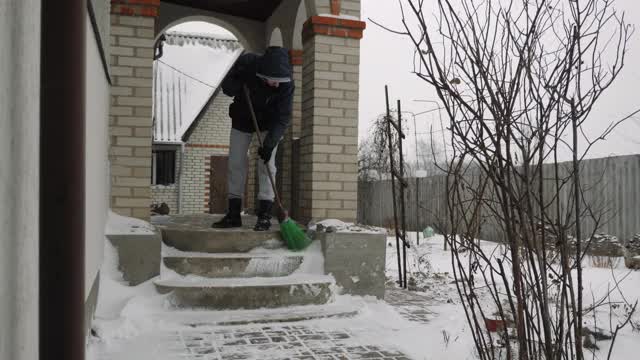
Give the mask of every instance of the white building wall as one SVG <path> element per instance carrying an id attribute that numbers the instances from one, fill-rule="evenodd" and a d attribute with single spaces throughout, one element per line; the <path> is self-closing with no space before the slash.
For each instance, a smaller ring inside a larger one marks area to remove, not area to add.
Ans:
<path id="1" fill-rule="evenodd" d="M 39 148 L 40 40 L 41 0 L 3 0 L 0 6 L 0 58 L 0 241 L 0 325 L 0 359 L 29 360 L 38 359 L 38 303 L 39 181 Z"/>
<path id="2" fill-rule="evenodd" d="M 230 104 L 233 99 L 220 92 L 212 102 L 195 130 L 191 135 L 186 145 L 183 171 L 182 190 L 182 213 L 188 214 L 203 213 L 209 213 L 210 169 L 210 157 L 214 155 L 227 156 L 228 152 L 229 140 L 231 125 L 231 120 L 228 114 Z"/>
<path id="3" fill-rule="evenodd" d="M 86 195 L 85 202 L 86 208 L 85 219 L 86 223 L 85 232 L 86 239 L 85 256 L 85 298 L 88 296 L 102 262 L 104 245 L 104 233 L 109 201 L 110 184 L 108 151 L 109 151 L 108 129 L 109 109 L 109 95 L 110 87 L 104 69 L 95 35 L 88 15 L 87 14 L 86 57 L 87 55 L 86 82 L 86 154 L 85 158 L 86 168 Z"/>

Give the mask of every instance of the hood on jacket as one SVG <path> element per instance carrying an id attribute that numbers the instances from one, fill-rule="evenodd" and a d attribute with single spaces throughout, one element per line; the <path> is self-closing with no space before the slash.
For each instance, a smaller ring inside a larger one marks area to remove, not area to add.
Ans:
<path id="1" fill-rule="evenodd" d="M 261 78 L 268 80 L 279 82 L 290 82 L 292 75 L 290 60 L 288 52 L 285 48 L 272 46 L 266 49 L 265 53 L 260 58 L 258 61 L 256 75 Z"/>

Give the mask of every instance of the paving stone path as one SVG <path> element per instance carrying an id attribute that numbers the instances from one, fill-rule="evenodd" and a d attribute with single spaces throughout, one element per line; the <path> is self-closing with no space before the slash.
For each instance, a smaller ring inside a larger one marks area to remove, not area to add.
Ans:
<path id="1" fill-rule="evenodd" d="M 436 314 L 428 309 L 433 300 L 426 296 L 413 292 L 407 290 L 387 288 L 385 294 L 385 301 L 392 306 L 407 320 L 425 324 L 429 322 Z"/>
<path id="2" fill-rule="evenodd" d="M 185 326 L 169 331 L 156 331 L 109 347 L 100 353 L 96 360 L 287 360 L 341 360 L 364 359 L 405 360 L 411 359 L 388 344 L 380 344 L 361 335 L 359 329 L 351 329 L 318 327 L 314 324 L 301 322 L 269 325 L 215 326 L 204 323 Z M 392 306 L 407 320 L 423 324 L 428 323 L 436 314 L 428 308 L 435 300 L 423 294 L 395 288 L 386 288 L 385 301 Z"/>
<path id="3" fill-rule="evenodd" d="M 247 326 L 233 329 L 224 327 L 198 328 L 166 332 L 156 337 L 155 342 L 165 343 L 161 355 L 158 350 L 154 351 L 154 359 L 171 360 L 312 360 L 384 359 L 389 360 L 410 360 L 405 355 L 398 351 L 373 344 L 369 345 L 356 338 L 347 330 L 326 330 L 304 325 L 285 325 L 281 326 Z M 129 357 L 123 355 L 128 346 L 119 346 L 116 353 L 105 353 L 101 355 L 100 360 L 115 359 L 134 359 L 134 353 Z"/>

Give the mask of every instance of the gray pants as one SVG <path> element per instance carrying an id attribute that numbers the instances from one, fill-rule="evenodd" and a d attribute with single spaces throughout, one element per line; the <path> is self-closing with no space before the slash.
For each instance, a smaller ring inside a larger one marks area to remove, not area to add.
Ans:
<path id="1" fill-rule="evenodd" d="M 246 133 L 235 129 L 231 129 L 230 138 L 230 145 L 228 165 L 228 199 L 238 198 L 242 199 L 244 197 L 246 180 L 248 165 L 248 158 L 247 154 L 253 137 L 253 133 Z M 275 196 L 264 162 L 258 158 L 258 169 L 259 187 L 258 200 L 266 200 L 273 201 Z M 276 171 L 275 158 L 277 150 L 277 145 L 273 151 L 268 165 L 275 180 Z M 262 132 L 260 135 L 263 140 L 266 136 L 267 132 Z"/>

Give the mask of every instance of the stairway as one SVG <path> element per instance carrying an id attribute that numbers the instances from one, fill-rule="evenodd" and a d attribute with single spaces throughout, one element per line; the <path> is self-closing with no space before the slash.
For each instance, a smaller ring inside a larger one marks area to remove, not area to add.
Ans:
<path id="1" fill-rule="evenodd" d="M 318 258 L 321 254 L 318 244 L 312 244 L 309 250 L 302 253 L 291 252 L 286 249 L 278 231 L 255 232 L 248 228 L 222 230 L 210 228 L 210 224 L 217 220 L 215 217 L 179 217 L 159 227 L 162 233 L 163 243 L 162 269 L 160 278 L 154 282 L 158 291 L 169 296 L 170 304 L 176 308 L 195 308 L 211 310 L 257 309 L 326 304 L 332 300 L 333 278 L 324 274 L 321 266 L 317 266 Z M 246 225 L 253 225 L 255 220 L 248 217 L 242 220 Z"/>

